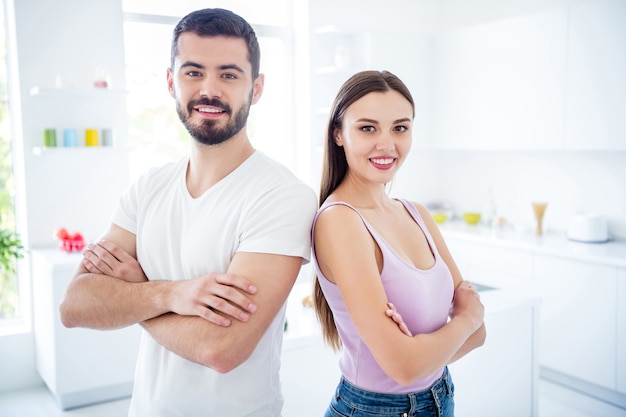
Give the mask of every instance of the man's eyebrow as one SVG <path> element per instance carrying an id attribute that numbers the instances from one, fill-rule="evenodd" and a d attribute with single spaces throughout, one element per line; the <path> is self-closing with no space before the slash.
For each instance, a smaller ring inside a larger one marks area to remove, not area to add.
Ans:
<path id="1" fill-rule="evenodd" d="M 241 67 L 235 64 L 226 64 L 219 67 L 220 70 L 234 70 L 242 74 L 246 73 L 245 72 Z"/>
<path id="2" fill-rule="evenodd" d="M 182 64 L 181 64 L 180 68 L 191 67 L 199 69 L 204 69 L 206 68 L 202 65 L 198 63 L 192 61 L 188 61 Z"/>
<path id="3" fill-rule="evenodd" d="M 218 67 L 219 71 L 229 70 L 233 70 L 242 74 L 246 74 L 243 68 L 236 64 L 225 64 Z M 190 67 L 202 70 L 205 70 L 206 68 L 204 65 L 197 63 L 193 61 L 188 61 L 180 65 L 181 70 L 183 68 Z"/>

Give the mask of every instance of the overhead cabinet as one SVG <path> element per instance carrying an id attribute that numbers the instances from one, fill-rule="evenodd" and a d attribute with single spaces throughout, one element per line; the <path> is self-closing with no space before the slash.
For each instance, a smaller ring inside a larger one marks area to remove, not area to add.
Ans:
<path id="1" fill-rule="evenodd" d="M 626 150 L 626 82 L 626 3 L 622 0 L 602 0 L 598 1 L 573 2 L 569 10 L 566 90 L 565 111 L 566 148 L 578 150 Z"/>
<path id="2" fill-rule="evenodd" d="M 519 150 L 626 150 L 626 67 L 626 2 L 619 0 L 597 0 L 572 2 L 543 11 L 490 20 L 484 15 L 481 22 L 445 30 L 437 35 L 434 42 L 433 75 L 434 87 L 432 95 L 434 121 L 433 142 L 437 149 Z"/>
<path id="3" fill-rule="evenodd" d="M 563 109 L 566 39 L 566 11 L 557 10 L 462 27 L 442 33 L 435 39 L 434 104 L 434 131 L 436 147 L 446 149 L 547 149 L 561 147 L 563 140 Z"/>

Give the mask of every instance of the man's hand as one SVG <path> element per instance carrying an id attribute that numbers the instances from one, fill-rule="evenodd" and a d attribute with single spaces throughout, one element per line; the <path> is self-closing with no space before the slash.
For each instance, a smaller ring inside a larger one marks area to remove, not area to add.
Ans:
<path id="1" fill-rule="evenodd" d="M 98 242 L 89 244 L 83 253 L 83 265 L 89 272 L 117 278 L 130 282 L 144 282 L 148 280 L 142 268 L 136 259 L 115 244 L 106 240 L 102 240 Z"/>
<path id="2" fill-rule="evenodd" d="M 245 322 L 249 320 L 251 314 L 257 310 L 256 304 L 246 296 L 246 293 L 253 295 L 257 293 L 257 288 L 248 280 L 233 274 L 223 273 L 212 273 L 195 279 L 175 281 L 172 291 L 167 297 L 167 303 L 172 311 L 180 315 L 196 315 L 221 326 L 229 326 L 231 322 L 230 318 Z"/>
<path id="3" fill-rule="evenodd" d="M 230 325 L 232 318 L 245 322 L 249 320 L 250 314 L 255 312 L 257 307 L 245 294 L 255 295 L 258 289 L 248 280 L 233 274 L 212 273 L 207 275 L 188 280 L 172 281 L 172 290 L 165 297 L 167 305 L 171 312 L 181 315 L 201 317 L 215 324 L 226 327 Z M 83 254 L 83 264 L 89 272 L 114 277 L 130 282 L 144 282 L 148 280 L 139 262 L 114 243 L 104 240 L 87 246 Z"/>

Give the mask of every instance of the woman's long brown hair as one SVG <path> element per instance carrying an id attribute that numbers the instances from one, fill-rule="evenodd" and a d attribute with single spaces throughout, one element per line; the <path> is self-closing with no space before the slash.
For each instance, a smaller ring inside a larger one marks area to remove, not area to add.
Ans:
<path id="1" fill-rule="evenodd" d="M 369 93 L 378 92 L 396 91 L 403 95 L 411 104 L 414 112 L 414 101 L 408 88 L 398 77 L 387 71 L 362 71 L 349 78 L 341 87 L 332 105 L 327 125 L 324 149 L 324 157 L 320 187 L 319 202 L 320 207 L 344 179 L 348 169 L 344 148 L 337 145 L 335 141 L 335 134 L 337 130 L 341 130 L 344 116 L 349 106 Z M 333 314 L 324 295 L 319 282 L 319 277 L 314 277 L 313 302 L 316 315 L 321 325 L 324 339 L 331 348 L 336 351 L 341 350 L 342 344 L 335 323 Z"/>

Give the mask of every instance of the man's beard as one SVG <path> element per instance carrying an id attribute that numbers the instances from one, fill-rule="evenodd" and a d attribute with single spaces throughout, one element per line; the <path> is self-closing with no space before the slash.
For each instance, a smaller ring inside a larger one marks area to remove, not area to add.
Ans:
<path id="1" fill-rule="evenodd" d="M 192 112 L 194 112 L 194 107 L 200 105 L 206 105 L 218 107 L 224 110 L 225 114 L 232 115 L 232 109 L 228 105 L 223 103 L 216 99 L 203 99 L 196 101 L 190 102 L 187 107 L 187 113 L 184 112 L 179 102 L 176 103 L 176 109 L 180 119 L 192 137 L 198 142 L 205 145 L 216 145 L 225 142 L 239 132 L 246 124 L 251 105 L 252 91 L 248 103 L 240 108 L 234 116 L 227 123 L 223 128 L 216 128 L 217 121 L 213 120 L 202 120 L 200 125 L 195 125 L 190 121 Z"/>

